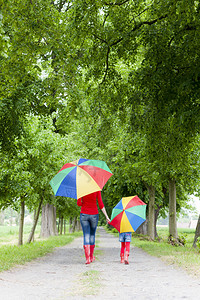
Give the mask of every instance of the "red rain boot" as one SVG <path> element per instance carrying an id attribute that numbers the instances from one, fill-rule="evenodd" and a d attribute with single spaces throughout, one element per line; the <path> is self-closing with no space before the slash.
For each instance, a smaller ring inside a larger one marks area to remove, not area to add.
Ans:
<path id="1" fill-rule="evenodd" d="M 90 262 L 96 261 L 95 260 L 95 256 L 93 255 L 94 251 L 95 245 L 90 245 Z"/>
<path id="2" fill-rule="evenodd" d="M 125 253 L 124 263 L 127 264 L 129 264 L 128 260 L 129 252 L 127 250 Z"/>
<path id="3" fill-rule="evenodd" d="M 124 263 L 124 256 L 125 246 L 125 242 L 121 242 L 121 252 L 120 250 L 121 263 Z"/>
<path id="4" fill-rule="evenodd" d="M 85 254 L 86 260 L 85 264 L 90 264 L 90 245 L 84 245 Z"/>
<path id="5" fill-rule="evenodd" d="M 122 253 L 120 254 L 121 258 L 121 263 L 124 263 L 124 253 Z"/>

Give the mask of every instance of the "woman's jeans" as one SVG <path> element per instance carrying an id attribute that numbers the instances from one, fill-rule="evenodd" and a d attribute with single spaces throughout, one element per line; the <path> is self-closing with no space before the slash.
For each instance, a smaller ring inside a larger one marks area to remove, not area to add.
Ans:
<path id="1" fill-rule="evenodd" d="M 94 245 L 95 243 L 95 235 L 98 222 L 99 216 L 98 214 L 93 215 L 85 214 L 81 213 L 80 216 L 80 222 L 82 227 L 84 239 L 84 245 Z"/>

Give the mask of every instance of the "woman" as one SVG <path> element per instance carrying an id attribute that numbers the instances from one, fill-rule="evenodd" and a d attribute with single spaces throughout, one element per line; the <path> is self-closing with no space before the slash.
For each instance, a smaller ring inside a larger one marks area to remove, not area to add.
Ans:
<path id="1" fill-rule="evenodd" d="M 89 194 L 77 200 L 77 205 L 81 207 L 80 220 L 83 232 L 84 238 L 84 247 L 86 260 L 86 264 L 90 264 L 90 262 L 94 261 L 95 257 L 93 256 L 95 245 L 95 235 L 99 217 L 98 209 L 96 200 L 98 200 L 98 204 L 100 209 L 101 209 L 105 216 L 108 223 L 110 222 L 110 220 L 108 216 L 102 200 L 101 193 L 100 191 Z"/>

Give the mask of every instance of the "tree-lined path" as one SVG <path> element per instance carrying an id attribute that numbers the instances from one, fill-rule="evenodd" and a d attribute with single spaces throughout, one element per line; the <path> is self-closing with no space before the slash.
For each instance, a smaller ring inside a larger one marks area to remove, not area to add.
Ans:
<path id="1" fill-rule="evenodd" d="M 97 235 L 97 243 L 98 247 L 96 248 L 97 260 L 93 263 L 86 266 L 84 263 L 84 255 L 82 247 L 82 238 L 77 238 L 69 245 L 56 249 L 53 253 L 25 265 L 0 274 L 0 291 L 1 299 L 12 300 L 21 300 L 50 299 L 54 300 L 69 299 L 169 299 L 196 299 L 197 295 L 200 295 L 200 280 L 187 275 L 184 271 L 178 269 L 171 265 L 169 266 L 165 264 L 159 259 L 152 257 L 141 250 L 132 246 L 130 253 L 130 265 L 126 265 L 120 264 L 119 250 L 120 246 L 118 238 L 106 233 L 103 228 L 99 228 Z"/>

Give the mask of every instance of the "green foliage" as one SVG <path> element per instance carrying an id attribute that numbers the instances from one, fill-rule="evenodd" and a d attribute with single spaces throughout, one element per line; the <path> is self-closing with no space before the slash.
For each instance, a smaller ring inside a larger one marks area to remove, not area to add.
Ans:
<path id="1" fill-rule="evenodd" d="M 23 196 L 29 209 L 36 208 L 40 200 L 54 204 L 57 208 L 58 215 L 75 215 L 79 213 L 74 200 L 53 197 L 49 182 L 63 164 L 81 157 L 105 160 L 114 174 L 103 189 L 103 199 L 109 211 L 124 196 L 138 194 L 143 201 L 148 203 L 149 197 L 147 187 L 153 185 L 156 189 L 156 206 L 164 216 L 168 203 L 168 180 L 175 177 L 177 190 L 177 210 L 186 204 L 187 195 L 199 190 L 199 111 L 199 19 L 199 3 L 191 0 L 169 1 L 142 1 L 106 2 L 101 0 L 93 1 L 61 1 L 41 0 L 31 2 L 27 0 L 5 1 L 1 5 L 0 28 L 0 125 L 2 129 L 0 133 L 0 159 L 1 163 L 0 178 L 0 207 L 12 206 L 17 209 Z"/>
<path id="2" fill-rule="evenodd" d="M 63 197 L 56 197 L 56 199 L 54 199 L 54 204 L 56 207 L 57 218 L 58 217 L 63 217 L 64 219 L 66 218 L 73 217 L 71 218 L 79 216 L 80 212 L 80 207 L 77 206 L 77 200 L 75 199 Z"/>
<path id="3" fill-rule="evenodd" d="M 65 137 L 60 136 L 52 131 L 53 127 L 51 118 L 39 117 L 30 116 L 32 117 L 27 117 L 24 127 L 24 134 L 19 138 L 15 140 L 15 146 L 16 152 L 12 157 L 5 154 L 3 154 L 4 160 L 3 168 L 1 171 L 2 180 L 1 185 L 1 207 L 13 206 L 13 208 L 18 209 L 20 198 L 25 195 L 26 206 L 31 210 L 37 208 L 41 199 L 43 199 L 43 203 L 47 202 L 58 206 L 58 213 L 61 206 L 60 199 L 51 196 L 53 192 L 50 187 L 49 182 L 62 166 L 69 158 L 67 157 L 68 141 Z M 62 204 L 63 215 L 68 215 L 72 213 L 74 206 L 76 209 L 76 203 L 72 203 L 71 198 L 68 202 L 63 199 Z"/>
<path id="4" fill-rule="evenodd" d="M 176 246 L 176 247 L 180 246 L 184 246 L 186 242 L 186 235 L 177 236 L 179 237 L 176 239 L 171 235 L 169 235 L 168 239 L 168 243 L 172 245 L 172 246 Z"/>
<path id="5" fill-rule="evenodd" d="M 68 101 L 68 108 L 70 108 L 70 95 L 75 89 L 75 83 L 78 76 L 76 51 L 74 51 L 74 46 L 66 20 L 66 15 L 68 8 L 63 1 L 53 3 L 49 0 L 40 0 L 36 2 L 24 1 L 19 1 L 6 1 L 1 6 L 0 35 L 1 40 L 0 57 L 1 70 L 0 75 L 0 92 L 1 96 L 0 109 L 0 123 L 2 129 L 0 135 L 0 142 L 4 150 L 9 151 L 13 148 L 13 140 L 23 132 L 23 119 L 27 113 L 42 114 L 50 114 L 62 108 Z"/>

